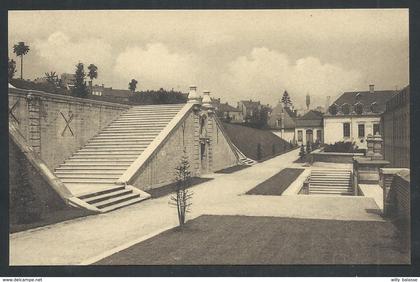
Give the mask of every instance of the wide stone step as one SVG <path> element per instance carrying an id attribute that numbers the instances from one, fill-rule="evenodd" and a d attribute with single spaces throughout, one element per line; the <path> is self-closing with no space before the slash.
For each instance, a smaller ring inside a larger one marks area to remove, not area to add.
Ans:
<path id="1" fill-rule="evenodd" d="M 119 170 L 117 169 L 111 170 L 91 169 L 56 169 L 55 172 L 56 175 L 64 175 L 62 176 L 71 175 L 89 175 L 93 176 L 100 175 L 115 175 L 119 176 L 123 174 L 126 170 Z"/>
<path id="2" fill-rule="evenodd" d="M 172 118 L 180 111 L 172 111 L 164 113 L 162 113 L 150 111 L 151 112 L 131 112 L 127 114 L 123 114 L 117 118 L 120 120 L 121 119 L 125 119 L 134 118 L 134 119 L 138 118 L 142 118 L 146 117 L 151 118 Z"/>
<path id="3" fill-rule="evenodd" d="M 94 205 L 110 199 L 122 196 L 127 195 L 133 194 L 133 191 L 130 189 L 121 189 L 123 190 L 119 190 L 108 193 L 98 195 L 90 197 L 83 199 L 88 203 Z"/>
<path id="4" fill-rule="evenodd" d="M 92 156 L 74 155 L 76 156 L 72 156 L 68 159 L 82 161 L 107 161 L 115 161 L 119 160 L 124 161 L 133 161 L 137 159 L 137 157 L 130 156 L 112 155 L 102 155 Z"/>
<path id="5" fill-rule="evenodd" d="M 331 174 L 327 173 L 317 173 L 311 172 L 311 175 L 326 176 L 349 176 L 352 174 L 348 173 L 333 173 L 335 174 L 329 173 Z"/>
<path id="6" fill-rule="evenodd" d="M 78 198 L 85 201 L 90 198 L 110 193 L 117 191 L 121 191 L 125 190 L 125 187 L 122 185 L 116 185 L 106 188 L 102 188 L 94 190 L 95 191 L 90 190 L 90 191 L 86 193 L 78 194 Z"/>
<path id="7" fill-rule="evenodd" d="M 92 146 L 90 147 L 86 147 L 77 152 L 80 153 L 107 153 L 114 154 L 119 152 L 122 154 L 126 154 L 132 152 L 130 153 L 137 154 L 143 152 L 146 147 L 118 147 L 114 147 L 108 148 L 110 147 L 96 146 Z"/>
<path id="8" fill-rule="evenodd" d="M 124 134 L 141 134 L 147 132 L 159 132 L 163 130 L 163 127 L 151 127 L 149 128 L 145 128 L 127 129 L 120 129 L 116 130 L 110 129 L 103 130 L 99 135 L 108 134 L 119 134 L 117 135 Z"/>
<path id="9" fill-rule="evenodd" d="M 120 129 L 124 130 L 131 129 L 136 129 L 146 127 L 154 127 L 158 126 L 163 128 L 169 123 L 167 122 L 154 122 L 153 124 L 147 123 L 143 123 L 139 122 L 141 123 L 125 124 L 113 124 L 106 127 L 106 130 L 111 129 Z"/>
<path id="10" fill-rule="evenodd" d="M 56 175 L 77 174 L 87 174 L 91 175 L 100 174 L 98 175 L 104 174 L 117 175 L 121 175 L 126 171 L 125 169 L 109 168 L 107 169 L 91 167 L 89 168 L 73 168 L 69 167 L 71 168 L 58 168 L 54 171 Z"/>
<path id="11" fill-rule="evenodd" d="M 116 165 L 125 166 L 129 166 L 132 162 L 131 160 L 121 159 L 96 159 L 78 158 L 80 159 L 74 158 L 76 159 L 69 159 L 65 161 L 66 162 L 60 165 L 61 166 L 75 166 L 73 165 L 80 166 L 100 165 L 103 166 L 118 166 Z"/>
<path id="12" fill-rule="evenodd" d="M 140 199 L 140 195 L 136 194 L 131 192 L 131 193 L 115 197 L 110 198 L 106 200 L 95 203 L 95 206 L 100 209 L 102 209 L 106 207 L 124 202 L 137 198 Z"/>
<path id="13" fill-rule="evenodd" d="M 125 138 L 125 137 L 129 138 L 131 137 L 136 138 L 140 138 L 144 136 L 149 136 L 147 137 L 156 136 L 162 131 L 160 130 L 146 130 L 141 132 L 137 132 L 117 133 L 110 133 L 102 132 L 98 134 L 95 138 L 95 140 L 98 138 Z"/>
<path id="14" fill-rule="evenodd" d="M 56 174 L 61 180 L 70 179 L 80 179 L 78 180 L 85 179 L 90 179 L 101 180 L 110 179 L 117 180 L 122 174 L 116 173 L 118 174 L 104 173 L 96 174 L 76 173 L 69 173 L 57 172 Z"/>
<path id="15" fill-rule="evenodd" d="M 84 150 L 79 151 L 73 155 L 76 156 L 88 156 L 107 155 L 112 156 L 116 155 L 120 155 L 124 157 L 126 156 L 130 156 L 134 157 L 139 155 L 143 150 L 138 150 L 118 151 L 92 150 L 82 149 Z"/>
<path id="16" fill-rule="evenodd" d="M 142 141 L 152 140 L 159 134 L 145 134 L 141 136 L 130 135 L 132 136 L 123 136 L 119 135 L 109 136 L 102 136 L 94 137 L 91 142 L 95 142 L 99 141 L 100 142 L 109 140 L 110 141 L 120 142 L 127 141 L 127 142 Z"/>
<path id="17" fill-rule="evenodd" d="M 152 117 L 132 118 L 126 117 L 128 118 L 121 118 L 114 121 L 109 125 L 128 125 L 147 124 L 160 123 L 165 124 L 169 123 L 173 118 L 172 117 L 168 118 L 156 118 Z"/>
<path id="18" fill-rule="evenodd" d="M 112 149 L 118 149 L 118 148 L 123 150 L 127 149 L 143 149 L 147 148 L 148 144 L 116 144 L 118 143 L 112 144 L 104 144 L 98 143 L 100 144 L 88 144 L 83 148 L 86 149 L 105 149 L 103 150 Z"/>
<path id="19" fill-rule="evenodd" d="M 131 145 L 147 145 L 151 143 L 149 142 L 152 142 L 154 138 L 150 137 L 150 138 L 124 139 L 113 139 L 115 138 L 109 139 L 92 139 L 86 144 L 89 145 L 98 144 L 103 145 L 112 144 Z"/>
<path id="20" fill-rule="evenodd" d="M 347 195 L 349 196 L 354 195 L 350 192 L 341 192 L 327 191 L 325 192 L 310 192 L 310 194 L 323 195 L 321 194 L 332 195 L 341 195 L 343 196 Z"/>
<path id="21" fill-rule="evenodd" d="M 339 178 L 351 178 L 351 176 L 349 175 L 323 175 L 315 174 L 311 174 L 311 177 L 326 178 L 332 178 L 330 179 Z"/>
<path id="22" fill-rule="evenodd" d="M 328 187 L 335 186 L 341 187 L 344 186 L 348 187 L 349 185 L 351 188 L 352 184 L 348 182 L 346 183 L 334 183 L 318 182 L 310 182 L 310 185 L 315 186 L 324 186 Z"/>
<path id="23" fill-rule="evenodd" d="M 61 180 L 63 181 L 61 182 L 65 183 L 82 184 L 86 183 L 93 184 L 106 184 L 115 185 L 115 180 L 111 179 L 73 179 L 74 178 L 69 179 L 65 178 Z"/>
<path id="24" fill-rule="evenodd" d="M 72 171 L 72 170 L 76 171 L 80 170 L 81 171 L 88 170 L 93 170 L 93 171 L 97 170 L 104 171 L 110 171 L 115 170 L 124 172 L 129 166 L 128 164 L 122 164 L 124 165 L 118 164 L 111 164 L 107 166 L 106 164 L 95 163 L 91 164 L 86 164 L 83 163 L 79 164 L 63 164 L 59 166 L 61 167 L 56 168 L 56 171 Z"/>
<path id="25" fill-rule="evenodd" d="M 311 190 L 353 190 L 352 187 L 337 187 L 321 186 L 312 186 L 311 184 L 310 189 Z"/>

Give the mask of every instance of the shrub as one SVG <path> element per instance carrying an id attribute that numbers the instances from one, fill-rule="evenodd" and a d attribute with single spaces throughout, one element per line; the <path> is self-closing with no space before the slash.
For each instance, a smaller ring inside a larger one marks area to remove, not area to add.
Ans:
<path id="1" fill-rule="evenodd" d="M 311 142 L 308 141 L 306 147 L 306 151 L 308 155 L 312 150 L 312 146 Z"/>
<path id="2" fill-rule="evenodd" d="M 179 225 L 181 228 L 185 222 L 186 215 L 190 210 L 192 196 L 192 192 L 190 192 L 188 188 L 190 183 L 191 179 L 190 165 L 185 150 L 180 163 L 175 169 L 175 173 L 176 189 L 174 194 L 170 198 L 170 205 L 176 206 L 178 215 Z"/>
<path id="3" fill-rule="evenodd" d="M 299 154 L 300 158 L 304 158 L 306 154 L 305 151 L 304 145 L 302 144 L 300 148 L 300 150 Z"/>
<path id="4" fill-rule="evenodd" d="M 333 144 L 327 144 L 324 150 L 326 152 L 332 152 L 351 153 L 355 153 L 359 150 L 358 149 L 354 142 L 350 142 L 340 141 Z"/>

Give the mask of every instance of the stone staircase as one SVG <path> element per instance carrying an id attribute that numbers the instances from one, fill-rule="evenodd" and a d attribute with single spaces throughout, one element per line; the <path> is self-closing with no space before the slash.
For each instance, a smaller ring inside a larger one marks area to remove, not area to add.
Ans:
<path id="1" fill-rule="evenodd" d="M 351 175 L 351 170 L 345 169 L 316 168 L 311 170 L 309 182 L 309 194 L 337 195 L 354 195 L 353 191 Z"/>
<path id="2" fill-rule="evenodd" d="M 150 195 L 132 186 L 118 185 L 117 181 L 183 107 L 184 104 L 134 106 L 120 116 L 95 136 L 87 142 L 88 143 L 69 158 L 55 170 L 55 174 L 74 195 L 81 201 L 102 212 L 108 211 L 141 201 L 151 196 Z"/>

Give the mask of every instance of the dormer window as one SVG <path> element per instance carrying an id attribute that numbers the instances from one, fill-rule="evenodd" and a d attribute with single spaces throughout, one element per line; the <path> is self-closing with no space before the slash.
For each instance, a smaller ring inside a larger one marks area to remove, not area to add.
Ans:
<path id="1" fill-rule="evenodd" d="M 363 112 L 363 104 L 359 102 L 360 103 L 355 104 L 354 108 L 356 113 L 359 115 L 361 115 Z"/>
<path id="2" fill-rule="evenodd" d="M 345 103 L 341 106 L 342 113 L 347 115 L 351 113 L 350 112 L 351 108 L 349 104 Z"/>
<path id="3" fill-rule="evenodd" d="M 378 111 L 377 102 L 372 102 L 370 106 L 370 110 L 371 112 L 376 113 Z"/>
<path id="4" fill-rule="evenodd" d="M 336 115 L 338 112 L 338 106 L 335 104 L 334 104 L 330 106 L 328 110 L 331 115 Z"/>

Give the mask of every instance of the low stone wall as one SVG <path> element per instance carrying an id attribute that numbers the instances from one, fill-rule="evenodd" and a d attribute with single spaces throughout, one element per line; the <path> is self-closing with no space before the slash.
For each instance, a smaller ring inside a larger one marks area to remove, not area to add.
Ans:
<path id="1" fill-rule="evenodd" d="M 39 173 L 31 164 L 9 136 L 9 198 L 10 207 L 9 212 L 11 225 L 23 223 L 39 221 L 47 215 L 54 211 L 64 209 L 67 205 L 57 192 L 50 188 L 50 186 Z"/>
<path id="2" fill-rule="evenodd" d="M 106 102 L 84 99 L 55 94 L 51 94 L 39 91 L 26 90 L 9 88 L 9 122 L 15 126 L 25 139 L 28 145 L 32 146 L 34 150 L 48 166 L 50 170 L 54 169 L 81 147 L 91 138 L 116 118 L 130 106 Z"/>
<path id="3" fill-rule="evenodd" d="M 320 150 L 317 150 L 312 152 L 309 156 L 309 160 L 311 163 L 316 162 L 321 162 L 342 163 L 353 163 L 353 157 L 360 157 L 364 155 L 361 153 L 349 153 L 329 152 L 324 152 Z"/>
<path id="4" fill-rule="evenodd" d="M 404 222 L 408 223 L 410 220 L 410 172 L 408 169 L 390 168 L 389 169 L 383 168 L 380 173 L 381 179 L 380 184 L 384 191 L 384 214 L 388 217 Z"/>

